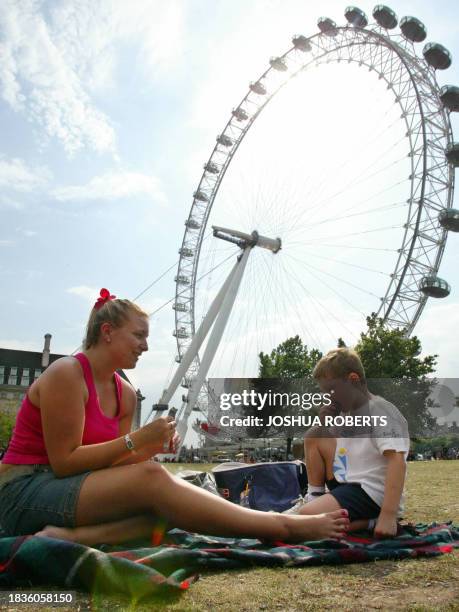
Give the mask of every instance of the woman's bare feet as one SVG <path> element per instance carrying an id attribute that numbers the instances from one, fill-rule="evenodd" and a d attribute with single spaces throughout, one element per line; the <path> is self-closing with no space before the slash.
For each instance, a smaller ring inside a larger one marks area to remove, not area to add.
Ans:
<path id="1" fill-rule="evenodd" d="M 286 541 L 297 542 L 312 540 L 328 539 L 332 538 L 337 539 L 342 538 L 346 535 L 349 525 L 349 520 L 347 511 L 343 509 L 315 515 L 279 515 L 285 519 L 284 524 L 288 532 Z"/>
<path id="2" fill-rule="evenodd" d="M 140 538 L 149 538 L 153 543 L 157 545 L 164 535 L 165 527 L 165 523 L 152 515 L 139 515 L 132 517 L 111 522 L 92 525 L 80 526 L 73 528 L 67 528 L 48 525 L 34 535 L 39 536 L 43 536 L 77 542 L 89 546 L 100 544 L 118 544 L 123 542 Z"/>
<path id="3" fill-rule="evenodd" d="M 62 528 L 49 525 L 44 527 L 41 531 L 35 533 L 34 536 L 47 537 L 72 541 L 77 541 L 76 536 L 75 529 L 69 528 Z"/>
<path id="4" fill-rule="evenodd" d="M 87 545 L 93 545 L 99 543 L 117 543 L 138 537 L 150 536 L 158 526 L 153 517 L 149 516 L 140 516 L 111 523 L 73 528 L 63 528 L 49 525 L 34 535 L 77 542 Z M 275 531 L 279 534 L 272 539 L 294 542 L 300 542 L 310 540 L 317 540 L 334 538 L 338 539 L 345 536 L 349 527 L 349 519 L 346 510 L 340 510 L 314 515 L 296 515 L 274 514 L 269 515 L 271 520 L 275 520 L 277 524 Z"/>

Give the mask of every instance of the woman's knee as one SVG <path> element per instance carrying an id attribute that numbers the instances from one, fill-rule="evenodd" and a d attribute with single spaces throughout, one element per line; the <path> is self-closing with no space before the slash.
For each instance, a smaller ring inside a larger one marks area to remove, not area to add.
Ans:
<path id="1" fill-rule="evenodd" d="M 113 520 L 130 516 L 134 513 L 150 512 L 153 508 L 153 500 L 158 490 L 162 488 L 167 488 L 170 477 L 161 465 L 148 461 L 132 465 L 109 468 L 99 472 L 97 471 L 91 473 L 83 484 L 79 495 L 76 514 L 78 525 L 90 524 L 94 522 Z"/>
<path id="2" fill-rule="evenodd" d="M 165 468 L 158 463 L 151 461 L 146 461 L 133 466 L 133 472 L 132 477 L 138 486 L 143 487 L 149 490 L 164 486 L 166 481 L 170 481 L 171 476 Z"/>

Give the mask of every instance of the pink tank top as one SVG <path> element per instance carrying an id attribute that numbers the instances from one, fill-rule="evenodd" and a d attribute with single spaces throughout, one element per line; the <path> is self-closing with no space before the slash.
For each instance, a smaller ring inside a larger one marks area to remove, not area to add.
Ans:
<path id="1" fill-rule="evenodd" d="M 49 459 L 45 447 L 41 420 L 40 409 L 31 402 L 26 394 L 18 413 L 10 444 L 2 460 L 2 464 L 49 464 Z M 85 408 L 85 419 L 82 442 L 83 445 L 95 444 L 108 441 L 119 437 L 119 423 L 121 412 L 122 383 L 119 375 L 115 372 L 114 377 L 117 400 L 117 413 L 115 417 L 108 417 L 101 411 L 89 361 L 82 352 L 74 356 L 81 365 L 88 391 L 88 398 Z"/>

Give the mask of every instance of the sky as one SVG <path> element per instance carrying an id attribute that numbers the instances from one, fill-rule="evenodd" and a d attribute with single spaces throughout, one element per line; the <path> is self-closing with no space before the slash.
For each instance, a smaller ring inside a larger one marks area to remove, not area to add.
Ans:
<path id="1" fill-rule="evenodd" d="M 315 35 L 319 16 L 325 15 L 345 26 L 344 3 L 331 0 L 319 3 L 291 0 L 86 0 L 3 0 L 0 5 L 0 347 L 41 351 L 44 333 L 52 333 L 52 352 L 70 354 L 80 346 L 90 308 L 103 286 L 119 297 L 135 298 L 151 316 L 150 350 L 127 376 L 145 395 L 144 412 L 157 400 L 175 369 L 174 313 L 170 303 L 156 312 L 175 295 L 174 277 L 186 219 L 205 163 L 232 110 L 245 95 L 248 85 L 267 69 L 269 57 L 288 51 L 293 34 Z M 308 345 L 328 349 L 339 335 L 352 345 L 363 328 L 362 315 L 375 309 L 368 296 L 383 294 L 394 263 L 393 255 L 362 255 L 363 248 L 385 244 L 395 253 L 404 219 L 402 209 L 397 207 L 383 219 L 336 218 L 350 200 L 369 199 L 406 176 L 406 148 L 396 106 L 373 76 L 341 66 L 321 66 L 286 88 L 258 120 L 231 165 L 208 223 L 232 224 L 244 231 L 284 232 L 282 258 L 268 263 L 267 254 L 255 255 L 213 374 L 231 376 L 253 373 L 257 352 L 270 350 L 288 334 L 299 333 Z M 421 340 L 424 354 L 438 354 L 438 377 L 458 377 L 457 329 L 459 325 L 458 273 L 459 235 L 450 234 L 439 274 L 453 286 L 447 300 L 429 300 L 415 331 Z M 459 84 L 459 9 L 456 2 L 399 1 L 390 5 L 399 17 L 413 14 L 427 25 L 427 41 L 438 41 L 452 52 L 453 65 L 436 76 L 440 84 Z M 321 258 L 328 279 L 347 283 L 353 297 L 359 284 L 369 291 L 358 297 L 358 308 L 339 301 L 344 291 L 327 292 L 311 266 L 308 277 L 301 267 L 309 255 Z M 307 227 L 310 251 L 300 254 L 306 240 L 299 230 L 303 200 L 312 200 L 321 213 L 336 220 L 321 232 Z M 350 234 L 354 227 L 370 233 L 354 238 L 361 255 L 349 259 L 347 273 L 337 263 L 338 252 L 325 244 L 337 235 Z M 200 271 L 203 275 L 231 252 L 231 248 L 206 241 Z M 227 267 L 223 268 L 199 287 L 198 318 L 202 316 Z M 358 5 L 371 17 L 373 3 L 362 2 Z M 365 168 L 360 193 L 356 184 L 360 168 Z M 170 272 L 148 290 L 149 285 L 170 268 Z M 452 115 L 453 130 L 458 134 L 459 121 Z M 389 225 L 386 235 L 372 232 Z M 388 203 L 398 203 L 398 192 Z"/>

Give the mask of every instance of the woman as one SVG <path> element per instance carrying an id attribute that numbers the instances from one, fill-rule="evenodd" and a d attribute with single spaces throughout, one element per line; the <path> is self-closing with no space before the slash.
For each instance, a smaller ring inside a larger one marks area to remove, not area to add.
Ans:
<path id="1" fill-rule="evenodd" d="M 31 385 L 19 411 L 12 440 L 0 466 L 0 523 L 8 535 L 32 534 L 72 540 L 88 545 L 104 542 L 110 544 L 153 535 L 161 524 L 209 534 L 254 537 L 272 540 L 298 541 L 343 536 L 349 522 L 344 510 L 312 516 L 295 516 L 255 511 L 240 507 L 176 478 L 160 465 L 149 460 L 169 443 L 176 444 L 175 421 L 169 417 L 161 417 L 129 434 L 137 399 L 133 389 L 115 370 L 134 368 L 141 354 L 148 350 L 147 339 L 149 331 L 148 317 L 138 306 L 127 300 L 117 299 L 103 288 L 90 316 L 82 354 L 57 360 Z"/>

